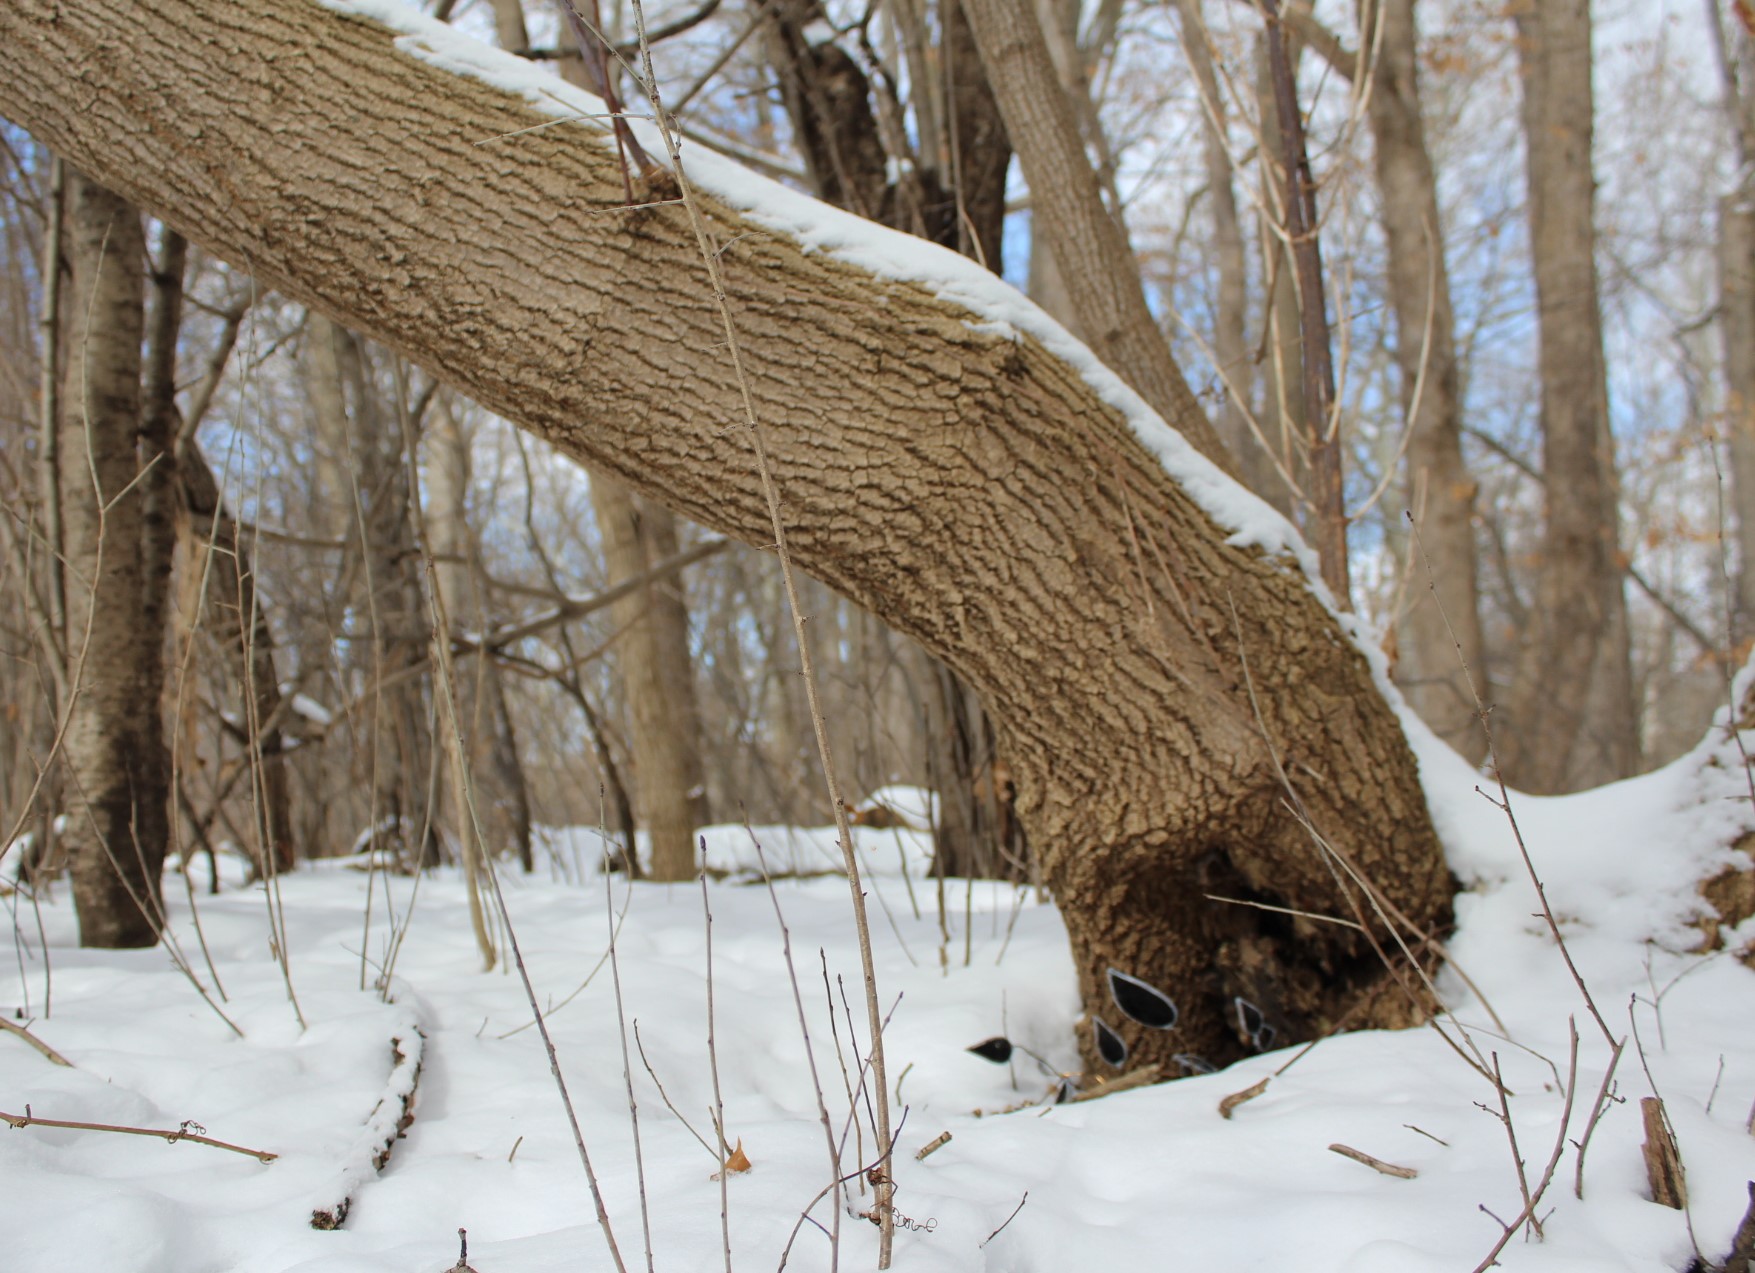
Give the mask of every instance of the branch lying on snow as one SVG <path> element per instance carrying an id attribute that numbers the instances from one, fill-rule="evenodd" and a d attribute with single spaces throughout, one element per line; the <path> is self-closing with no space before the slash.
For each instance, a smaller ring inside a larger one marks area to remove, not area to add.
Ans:
<path id="1" fill-rule="evenodd" d="M 1403 1179 L 1415 1179 L 1418 1175 L 1417 1169 L 1389 1163 L 1364 1152 L 1340 1143 L 1335 1143 L 1328 1146 L 1329 1150 L 1373 1169 L 1383 1174 Z"/>
<path id="2" fill-rule="evenodd" d="M 75 1068 L 72 1063 L 50 1046 L 23 1027 L 0 1016 L 0 1029 L 18 1036 L 41 1053 L 50 1061 L 58 1065 L 69 1068 Z"/>
<path id="3" fill-rule="evenodd" d="M 391 1040 L 393 1062 L 385 1088 L 335 1180 L 318 1195 L 322 1201 L 311 1210 L 310 1227 L 325 1231 L 338 1229 L 345 1222 L 357 1190 L 387 1164 L 395 1143 L 413 1122 L 415 1098 L 423 1061 L 425 1036 L 412 1021 Z"/>
<path id="4" fill-rule="evenodd" d="M 36 1126 L 115 1133 L 159 1138 L 171 1143 L 187 1141 L 253 1157 L 264 1163 L 272 1162 L 279 1156 L 272 1152 L 256 1150 L 206 1137 L 197 1123 L 186 1121 L 175 1129 L 155 1129 L 51 1119 L 34 1116 L 27 1104 L 24 1115 L 16 1115 L 0 1111 L 0 1119 L 15 1129 Z"/>

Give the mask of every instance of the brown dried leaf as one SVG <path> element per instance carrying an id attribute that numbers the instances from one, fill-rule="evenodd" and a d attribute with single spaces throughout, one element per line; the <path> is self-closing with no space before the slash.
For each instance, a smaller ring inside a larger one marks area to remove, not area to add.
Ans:
<path id="1" fill-rule="evenodd" d="M 722 1171 L 715 1173 L 709 1178 L 716 1181 L 723 1175 L 744 1173 L 752 1169 L 753 1164 L 744 1151 L 740 1137 L 735 1147 L 723 1165 Z"/>

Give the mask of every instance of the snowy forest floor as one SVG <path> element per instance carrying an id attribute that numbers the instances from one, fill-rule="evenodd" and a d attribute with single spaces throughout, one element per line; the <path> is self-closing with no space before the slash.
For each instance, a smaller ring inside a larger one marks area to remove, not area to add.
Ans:
<path id="1" fill-rule="evenodd" d="M 15 895 L 18 954 L 4 1009 L 73 1065 L 57 1067 L 19 1038 L 0 1034 L 0 1110 L 66 1121 L 174 1129 L 191 1119 L 215 1139 L 279 1155 L 271 1163 L 193 1143 L 38 1126 L 0 1131 L 0 1267 L 10 1271 L 440 1273 L 457 1262 L 459 1227 L 479 1273 L 612 1269 L 554 1079 L 517 975 L 481 970 L 460 877 L 442 872 L 422 880 L 386 1002 L 369 989 L 415 885 L 326 862 L 280 882 L 298 1023 L 273 951 L 264 889 L 237 885 L 197 904 L 236 1036 L 164 952 L 80 951 L 66 887 L 42 908 L 47 962 L 30 905 Z M 898 1103 L 896 1268 L 914 1273 L 1282 1268 L 1407 1273 L 1474 1269 L 1524 1203 L 1496 1093 L 1431 1029 L 1328 1038 L 1284 1071 L 1292 1050 L 1258 1056 L 1217 1074 L 1056 1107 L 1048 1073 L 1020 1052 L 997 1066 L 965 1049 L 1002 1034 L 1063 1070 L 1077 1068 L 1075 983 L 1057 911 L 1003 884 L 947 882 L 942 911 L 920 836 L 863 830 L 889 1065 Z M 1455 756 L 1416 736 L 1435 813 L 1463 888 L 1451 951 L 1508 1029 L 1499 1039 L 1480 1000 L 1450 971 L 1439 981 L 1455 1019 L 1502 1068 L 1517 1145 L 1533 1187 L 1555 1147 L 1566 1105 L 1570 1017 L 1580 1032 L 1576 1098 L 1537 1241 L 1516 1237 L 1499 1258 L 1513 1270 L 1667 1270 L 1725 1256 L 1755 1175 L 1755 975 L 1730 954 L 1699 955 L 1697 881 L 1735 857 L 1725 846 L 1754 821 L 1740 755 L 1720 734 L 1667 770 L 1593 793 L 1513 804 L 1578 968 L 1614 1033 L 1630 1037 L 1612 1102 L 1590 1141 L 1578 1200 L 1576 1143 L 1610 1055 L 1546 928 L 1507 822 Z M 717 1158 L 682 1122 L 712 1142 L 706 927 L 700 886 L 606 883 L 590 869 L 594 831 L 550 838 L 543 868 L 528 878 L 501 867 L 506 897 L 628 1268 L 648 1265 L 614 984 L 674 1114 L 635 1053 L 632 1064 L 653 1269 L 673 1273 L 725 1268 Z M 726 1134 L 753 1165 L 726 1180 L 731 1269 L 796 1271 L 829 1269 L 835 1203 L 822 1198 L 830 1160 L 770 894 L 736 874 L 710 885 L 714 1035 Z M 866 1031 L 845 881 L 828 876 L 777 883 L 822 1088 L 837 1137 L 843 1133 Z M 1687 1172 L 1688 1214 L 1648 1200 L 1640 1096 L 1664 1098 Z M 829 831 L 756 830 L 775 870 L 811 866 L 833 843 Z M 871 1206 L 854 1183 L 840 1222 L 840 1268 L 875 1267 L 876 1229 L 845 1212 Z M 212 986 L 180 880 L 169 878 L 175 932 L 199 979 Z M 380 1173 L 370 1166 L 377 1139 L 395 1125 L 414 1058 L 421 1062 L 412 1120 Z M 734 871 L 755 859 L 745 830 L 712 830 L 709 864 Z M 840 1157 L 846 1172 L 875 1157 L 862 1111 Z M 1419 1174 L 1399 1179 L 1330 1151 L 1338 1143 Z M 314 1231 L 310 1216 L 349 1195 L 353 1203 L 339 1231 Z M 1264 1092 L 1222 1118 L 1220 1099 L 1272 1076 Z M 613 906 L 624 910 L 614 967 L 605 962 Z M 914 1155 L 945 1131 L 953 1138 L 923 1161 Z M 1748 946 L 1754 930 L 1726 935 L 1731 952 Z"/>

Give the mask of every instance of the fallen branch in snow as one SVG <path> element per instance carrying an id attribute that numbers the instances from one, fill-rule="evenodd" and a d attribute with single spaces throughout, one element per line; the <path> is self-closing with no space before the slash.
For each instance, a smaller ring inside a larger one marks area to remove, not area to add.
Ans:
<path id="1" fill-rule="evenodd" d="M 264 1163 L 273 1161 L 279 1156 L 272 1152 L 256 1150 L 206 1137 L 198 1124 L 188 1120 L 175 1129 L 155 1129 L 51 1119 L 34 1116 L 27 1104 L 23 1116 L 0 1111 L 0 1119 L 15 1129 L 36 1126 L 115 1133 L 159 1138 L 171 1143 L 187 1141 L 253 1157 Z"/>
<path id="2" fill-rule="evenodd" d="M 1067 1103 L 1078 1103 L 1092 1100 L 1124 1091 L 1151 1085 L 1161 1081 L 1161 1068 L 1155 1064 L 1151 1064 L 1104 1082 L 1099 1086 L 1089 1090 L 1077 1092 L 1068 1099 Z"/>
<path id="3" fill-rule="evenodd" d="M 42 1054 L 50 1061 L 58 1065 L 69 1068 L 75 1068 L 72 1063 L 50 1046 L 23 1027 L 0 1017 L 0 1029 L 18 1036 Z"/>
<path id="4" fill-rule="evenodd" d="M 413 1109 L 423 1060 L 425 1036 L 413 1023 L 391 1039 L 393 1062 L 386 1086 L 335 1181 L 320 1194 L 321 1202 L 311 1210 L 310 1227 L 325 1231 L 338 1229 L 345 1221 L 358 1188 L 388 1163 L 394 1144 L 414 1121 Z"/>
<path id="5" fill-rule="evenodd" d="M 1260 1095 L 1267 1089 L 1272 1076 L 1268 1076 L 1247 1088 L 1229 1095 L 1222 1099 L 1218 1107 L 1219 1112 L 1223 1118 L 1229 1120 L 1237 1108 Z"/>
<path id="6" fill-rule="evenodd" d="M 1340 1143 L 1333 1143 L 1328 1146 L 1329 1150 L 1386 1175 L 1402 1179 L 1416 1179 L 1419 1173 L 1417 1169 L 1388 1163 L 1362 1151 Z"/>

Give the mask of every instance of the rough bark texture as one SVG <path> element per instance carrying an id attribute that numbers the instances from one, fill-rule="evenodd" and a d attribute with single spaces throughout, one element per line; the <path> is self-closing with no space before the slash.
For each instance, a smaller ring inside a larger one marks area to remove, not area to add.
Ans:
<path id="1" fill-rule="evenodd" d="M 804 140 L 817 196 L 856 213 L 860 204 L 849 199 L 848 171 L 859 156 L 865 181 L 883 196 L 862 201 L 882 208 L 885 224 L 956 249 L 998 272 L 1002 266 L 1006 173 L 1012 156 L 1005 128 L 961 2 L 950 0 L 943 8 L 944 32 L 938 52 L 946 64 L 943 137 L 924 137 L 908 162 L 895 164 L 900 178 L 886 188 L 886 155 L 850 145 L 824 145 L 820 138 L 878 138 L 880 120 L 862 75 L 853 92 L 844 81 L 851 60 L 830 45 L 808 45 L 802 25 L 815 9 L 798 3 L 776 6 L 771 13 L 776 34 L 771 44 L 786 106 L 795 133 Z M 925 680 L 930 703 L 924 760 L 929 782 L 940 797 L 933 825 L 935 872 L 985 877 L 999 873 L 1008 855 L 1021 858 L 1021 844 L 1009 845 L 995 798 L 978 795 L 981 767 L 994 764 L 990 734 L 979 700 L 953 671 L 929 657 Z M 808 600 L 820 586 L 811 581 L 801 588 L 811 620 L 812 663 L 821 677 L 840 664 L 839 640 L 824 644 L 826 608 Z M 831 752 L 846 766 L 858 756 L 848 724 L 830 715 Z M 924 49 L 929 32 L 917 31 L 906 42 Z M 800 737 L 810 737 L 808 714 L 796 722 Z"/>
<path id="2" fill-rule="evenodd" d="M 1018 808 L 1066 917 L 1086 1006 L 1122 1034 L 1140 1065 L 1191 1052 L 1219 1062 L 1244 1052 L 1232 996 L 1258 1004 L 1284 1039 L 1310 1036 L 1382 985 L 1371 950 L 1346 928 L 1205 901 L 1205 893 L 1265 898 L 1320 913 L 1355 913 L 1303 828 L 1287 815 L 1280 765 L 1313 824 L 1422 926 L 1447 923 L 1450 887 L 1406 745 L 1360 654 L 1292 562 L 1232 544 L 1078 376 L 1027 337 L 1011 339 L 971 323 L 971 313 L 909 281 L 878 278 L 706 200 L 702 210 L 719 242 L 747 371 L 800 565 L 918 640 L 968 679 L 992 710 L 1018 787 Z M 508 146 L 473 143 L 539 122 L 520 102 L 484 83 L 442 72 L 396 49 L 385 29 L 307 3 L 147 0 L 119 11 L 94 0 L 23 0 L 0 8 L 0 109 L 263 280 L 394 346 L 493 410 L 703 524 L 757 544 L 772 536 L 721 354 L 722 333 L 681 208 L 624 210 L 614 151 L 580 130 L 529 131 Z M 1155 1031 L 1121 1018 L 1105 989 L 1111 966 L 1160 986 L 1182 1006 L 1176 1030 Z M 1386 995 L 1350 1023 L 1406 1019 Z"/>
<path id="3" fill-rule="evenodd" d="M 1030 187 L 1035 231 L 1048 239 L 1080 330 L 1096 354 L 1204 454 L 1230 473 L 1234 462 L 1188 386 L 1146 304 L 1135 261 L 1122 232 L 1103 204 L 1099 181 L 1087 158 L 1071 100 L 1062 89 L 1040 24 L 1029 0 L 965 0 L 964 4 L 1009 134 Z"/>
<path id="4" fill-rule="evenodd" d="M 1631 676 L 1617 511 L 1617 489 L 1595 264 L 1590 14 L 1588 0 L 1544 0 L 1515 10 L 1524 83 L 1523 115 L 1530 203 L 1530 232 L 1538 305 L 1546 526 L 1533 623 L 1519 661 L 1507 719 L 1495 722 L 1499 755 L 1507 781 L 1538 794 L 1581 788 L 1629 776 L 1639 768 L 1639 739 Z"/>
<path id="5" fill-rule="evenodd" d="M 61 474 L 69 629 L 76 690 L 64 745 L 70 813 L 66 832 L 82 946 L 117 948 L 152 946 L 164 919 L 160 877 L 168 845 L 169 758 L 160 713 L 172 522 L 173 464 L 162 427 L 149 429 L 142 408 L 145 245 L 140 214 L 126 199 L 77 172 L 68 173 L 68 248 L 72 277 L 61 433 Z"/>
<path id="6" fill-rule="evenodd" d="M 1486 749 L 1463 664 L 1480 677 L 1482 650 L 1473 523 L 1476 487 L 1462 456 L 1460 384 L 1448 270 L 1444 259 L 1436 178 L 1426 143 L 1418 84 L 1415 0 L 1366 0 L 1362 8 L 1382 22 L 1380 36 L 1368 30 L 1363 42 L 1376 50 L 1368 108 L 1387 251 L 1390 300 L 1396 323 L 1396 354 L 1403 407 L 1411 434 L 1407 450 L 1410 505 L 1418 530 L 1418 549 L 1412 560 L 1411 609 L 1398 628 L 1398 680 L 1410 702 L 1437 734 L 1476 760 Z"/>

